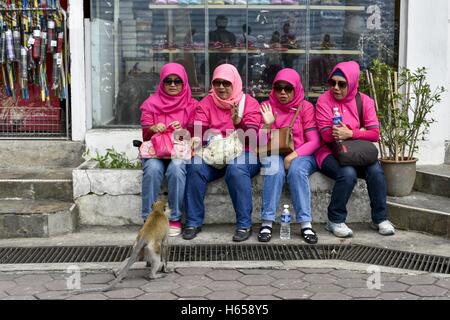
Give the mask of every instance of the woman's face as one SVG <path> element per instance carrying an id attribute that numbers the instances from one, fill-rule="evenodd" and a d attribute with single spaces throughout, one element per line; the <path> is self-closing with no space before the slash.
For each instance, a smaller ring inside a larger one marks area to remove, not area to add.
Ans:
<path id="1" fill-rule="evenodd" d="M 218 78 L 214 80 L 213 79 L 212 85 L 213 83 L 213 89 L 217 95 L 218 96 L 222 99 L 225 100 L 229 98 L 231 96 L 232 92 L 232 83 L 228 81 L 223 79 Z"/>
<path id="2" fill-rule="evenodd" d="M 169 95 L 171 96 L 175 96 L 177 95 L 182 91 L 183 87 L 183 82 L 177 75 L 173 74 L 172 74 L 168 76 L 163 80 L 164 88 L 165 92 Z"/>
<path id="3" fill-rule="evenodd" d="M 348 92 L 348 84 L 345 78 L 340 76 L 333 76 L 330 80 L 329 82 L 334 98 L 339 101 L 344 99 L 347 96 Z"/>
<path id="4" fill-rule="evenodd" d="M 278 81 L 274 83 L 273 88 L 275 92 L 275 95 L 278 101 L 282 104 L 287 104 L 293 100 L 294 96 L 294 87 L 289 82 L 285 81 Z"/>

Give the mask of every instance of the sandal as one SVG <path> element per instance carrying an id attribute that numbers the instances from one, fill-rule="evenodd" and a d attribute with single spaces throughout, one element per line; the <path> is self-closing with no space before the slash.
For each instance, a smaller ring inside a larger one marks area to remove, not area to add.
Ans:
<path id="1" fill-rule="evenodd" d="M 259 231 L 258 237 L 258 241 L 261 242 L 268 242 L 271 240 L 272 234 L 272 227 L 266 226 L 262 226 Z M 268 230 L 271 232 L 261 232 L 264 230 Z"/>
<path id="2" fill-rule="evenodd" d="M 302 236 L 304 241 L 309 244 L 315 244 L 318 242 L 318 238 L 316 232 L 311 228 L 308 227 L 306 228 L 301 229 L 301 236 Z M 315 234 L 305 234 L 305 230 L 306 231 L 309 230 L 313 232 Z"/>

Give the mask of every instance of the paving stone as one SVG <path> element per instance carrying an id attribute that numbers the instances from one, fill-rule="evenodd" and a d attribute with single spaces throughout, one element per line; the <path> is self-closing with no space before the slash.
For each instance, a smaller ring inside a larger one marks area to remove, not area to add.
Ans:
<path id="1" fill-rule="evenodd" d="M 8 296 L 8 297 L 1 299 L 4 300 L 38 300 L 33 296 Z"/>
<path id="2" fill-rule="evenodd" d="M 381 273 L 380 278 L 382 282 L 395 282 L 399 280 L 402 276 L 403 275 L 399 275 L 387 273 Z"/>
<path id="3" fill-rule="evenodd" d="M 261 274 L 263 275 L 246 275 L 238 279 L 238 280 L 246 285 L 267 285 L 271 283 L 275 280 L 274 278 L 269 276 L 265 274 Z"/>
<path id="4" fill-rule="evenodd" d="M 386 292 L 388 293 L 383 293 L 376 298 L 378 298 L 384 300 L 418 300 L 419 298 L 418 296 L 405 292 Z"/>
<path id="5" fill-rule="evenodd" d="M 309 299 L 313 294 L 313 293 L 303 290 L 280 290 L 272 294 L 275 296 L 285 300 L 290 299 Z"/>
<path id="6" fill-rule="evenodd" d="M 107 292 L 104 293 L 107 297 L 115 299 L 120 299 L 135 298 L 145 293 L 141 290 L 136 288 L 122 288 L 124 289 L 120 289 Z"/>
<path id="7" fill-rule="evenodd" d="M 208 300 L 207 298 L 201 297 L 185 297 L 181 298 L 178 298 L 178 300 Z"/>
<path id="8" fill-rule="evenodd" d="M 450 291 L 450 278 L 444 278 L 446 279 L 441 279 L 437 281 L 435 285 L 437 285 L 443 288 L 449 289 Z"/>
<path id="9" fill-rule="evenodd" d="M 242 293 L 253 296 L 266 295 L 270 295 L 277 291 L 278 291 L 278 289 L 270 286 L 248 286 L 240 290 Z"/>
<path id="10" fill-rule="evenodd" d="M 59 291 L 47 291 L 34 295 L 40 300 L 63 300 L 69 297 L 63 292 Z"/>
<path id="11" fill-rule="evenodd" d="M 138 297 L 137 300 L 176 300 L 178 297 L 168 292 L 153 292 L 151 293 L 147 293 Z"/>
<path id="12" fill-rule="evenodd" d="M 399 282 L 383 282 L 382 280 L 381 284 L 381 288 L 379 290 L 383 292 L 403 292 L 407 290 L 409 286 Z"/>
<path id="13" fill-rule="evenodd" d="M 87 294 L 74 295 L 67 299 L 68 300 L 106 300 L 109 298 L 104 295 L 105 294 L 97 293 L 85 293 Z"/>
<path id="14" fill-rule="evenodd" d="M 421 300 L 446 300 L 446 301 L 450 300 L 450 297 L 425 297 L 420 299 Z"/>
<path id="15" fill-rule="evenodd" d="M 236 281 L 215 281 L 206 285 L 206 287 L 214 291 L 233 290 L 238 290 L 244 287 L 245 285 L 240 282 Z"/>
<path id="16" fill-rule="evenodd" d="M 276 270 L 271 272 L 270 271 L 269 275 L 276 279 L 298 279 L 300 278 L 305 274 L 297 270 Z"/>
<path id="17" fill-rule="evenodd" d="M 244 275 L 240 272 L 235 270 L 214 270 L 210 272 L 205 275 L 207 276 L 214 280 L 235 280 L 243 276 Z"/>
<path id="18" fill-rule="evenodd" d="M 6 289 L 5 292 L 12 296 L 16 295 L 19 296 L 27 296 L 37 294 L 48 290 L 41 285 L 17 285 L 17 286 Z"/>
<path id="19" fill-rule="evenodd" d="M 149 283 L 149 280 L 142 278 L 126 278 L 121 281 L 121 282 L 117 284 L 117 288 L 139 288 Z"/>
<path id="20" fill-rule="evenodd" d="M 3 281 L 15 281 L 13 280 L 21 276 L 20 274 L 12 274 L 8 273 L 0 272 L 0 282 Z"/>
<path id="21" fill-rule="evenodd" d="M 406 284 L 413 285 L 430 285 L 435 283 L 437 279 L 431 276 L 427 275 L 409 275 L 405 276 L 402 276 L 398 281 Z"/>
<path id="22" fill-rule="evenodd" d="M 304 280 L 300 279 L 291 280 L 289 279 L 278 279 L 280 280 L 273 281 L 270 286 L 280 289 L 284 289 L 297 290 L 306 288 L 310 283 Z"/>
<path id="23" fill-rule="evenodd" d="M 67 280 L 54 280 L 49 282 L 44 284 L 44 285 L 48 290 L 53 291 L 68 290 L 67 284 Z"/>
<path id="24" fill-rule="evenodd" d="M 193 275 L 191 276 L 187 276 L 181 277 L 175 280 L 175 282 L 184 287 L 195 287 L 204 286 L 207 284 L 212 282 L 213 281 L 209 278 L 203 275 Z"/>
<path id="25" fill-rule="evenodd" d="M 304 276 L 303 279 L 304 280 L 311 283 L 312 284 L 328 284 L 335 283 L 336 281 L 336 277 L 333 276 L 328 274 L 308 274 Z"/>
<path id="26" fill-rule="evenodd" d="M 238 291 L 232 290 L 228 290 L 224 291 L 220 291 L 214 292 L 205 297 L 211 300 L 240 300 L 246 297 L 246 295 Z"/>
<path id="27" fill-rule="evenodd" d="M 344 270 L 334 270 L 328 274 L 335 276 L 339 279 L 361 279 L 366 276 L 367 276 L 367 274 L 360 272 L 356 271 Z"/>
<path id="28" fill-rule="evenodd" d="M 111 273 L 102 273 L 98 274 L 90 274 L 83 277 L 82 275 L 81 282 L 83 284 L 104 284 L 108 283 L 114 279 L 115 279 L 115 276 Z"/>
<path id="29" fill-rule="evenodd" d="M 367 285 L 366 280 L 354 278 L 347 278 L 343 279 L 337 279 L 337 281 L 333 284 L 340 286 L 344 288 L 367 288 Z"/>
<path id="30" fill-rule="evenodd" d="M 267 269 L 239 269 L 237 270 L 245 275 L 261 275 L 270 273 L 273 270 Z"/>
<path id="31" fill-rule="evenodd" d="M 372 289 L 364 288 L 351 288 L 349 289 L 345 289 L 342 293 L 349 296 L 356 298 L 373 298 L 379 295 L 380 293 L 380 291 Z"/>
<path id="32" fill-rule="evenodd" d="M 70 275 L 71 274 L 67 273 L 57 272 L 59 273 L 55 273 L 47 274 L 53 278 L 53 280 L 66 280 Z"/>
<path id="33" fill-rule="evenodd" d="M 447 292 L 449 290 L 433 285 L 414 285 L 416 286 L 411 286 L 407 291 L 407 292 L 423 297 L 433 297 L 444 296 Z"/>
<path id="34" fill-rule="evenodd" d="M 180 285 L 171 281 L 149 281 L 151 282 L 141 287 L 141 289 L 148 293 L 165 292 L 169 291 L 169 292 L 180 287 Z"/>
<path id="35" fill-rule="evenodd" d="M 38 285 L 46 283 L 53 281 L 53 278 L 48 275 L 37 274 L 34 274 L 30 275 L 26 275 L 19 277 L 15 279 L 15 282 L 20 285 Z"/>
<path id="36" fill-rule="evenodd" d="M 344 290 L 343 288 L 332 284 L 314 284 L 305 288 L 305 290 L 315 293 L 324 292 L 340 292 Z"/>
<path id="37" fill-rule="evenodd" d="M 0 291 L 0 299 L 7 297 L 8 297 L 7 293 L 3 291 Z"/>
<path id="38" fill-rule="evenodd" d="M 210 289 L 200 286 L 196 287 L 192 287 L 190 288 L 182 287 L 178 288 L 172 291 L 172 293 L 182 298 L 193 297 L 204 297 L 213 291 L 210 290 Z"/>
<path id="39" fill-rule="evenodd" d="M 179 274 L 184 276 L 195 275 L 205 275 L 213 270 L 210 268 L 209 268 L 189 267 L 187 268 L 176 268 L 175 272 Z"/>
<path id="40" fill-rule="evenodd" d="M 317 293 L 310 298 L 313 300 L 349 300 L 352 298 L 348 296 L 340 293 Z"/>
<path id="41" fill-rule="evenodd" d="M 249 296 L 244 299 L 245 300 L 282 300 L 278 297 L 276 297 L 272 295 L 263 295 L 259 296 Z"/>
<path id="42" fill-rule="evenodd" d="M 330 273 L 337 269 L 327 268 L 299 268 L 298 270 L 306 274 L 321 274 Z"/>
<path id="43" fill-rule="evenodd" d="M 9 288 L 11 288 L 17 286 L 17 285 L 18 284 L 13 281 L 0 281 L 0 291 L 4 291 Z"/>

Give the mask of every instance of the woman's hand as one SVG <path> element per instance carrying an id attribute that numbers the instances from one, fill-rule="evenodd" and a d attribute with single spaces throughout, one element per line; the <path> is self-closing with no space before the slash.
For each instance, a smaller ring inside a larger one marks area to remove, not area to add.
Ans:
<path id="1" fill-rule="evenodd" d="M 192 137 L 191 140 L 192 158 L 193 157 L 196 155 L 196 150 L 198 150 L 201 146 L 201 142 L 202 142 L 200 137 Z"/>
<path id="2" fill-rule="evenodd" d="M 179 121 L 175 121 L 171 123 L 170 126 L 171 126 L 176 130 L 178 130 L 182 128 L 180 123 Z"/>
<path id="3" fill-rule="evenodd" d="M 333 126 L 333 136 L 336 141 L 341 140 L 347 140 L 352 138 L 353 136 L 353 131 L 348 128 L 343 122 L 340 122 L 341 127 L 335 126 Z"/>
<path id="4" fill-rule="evenodd" d="M 270 128 L 275 121 L 275 118 L 270 104 L 266 104 L 264 102 L 261 106 L 260 111 L 262 115 L 265 126 L 265 127 Z"/>
<path id="5" fill-rule="evenodd" d="M 232 120 L 234 124 L 234 125 L 238 125 L 241 122 L 242 118 L 240 118 L 238 112 L 239 114 L 239 108 L 237 104 L 234 104 L 232 108 L 231 109 L 231 114 Z"/>
<path id="6" fill-rule="evenodd" d="M 292 160 L 299 156 L 298 155 L 296 151 L 294 151 L 285 157 L 284 162 L 284 166 L 286 171 L 290 169 L 289 168 L 291 164 Z"/>
<path id="7" fill-rule="evenodd" d="M 155 133 L 162 132 L 166 130 L 166 126 L 162 123 L 159 123 L 150 127 L 150 130 Z"/>

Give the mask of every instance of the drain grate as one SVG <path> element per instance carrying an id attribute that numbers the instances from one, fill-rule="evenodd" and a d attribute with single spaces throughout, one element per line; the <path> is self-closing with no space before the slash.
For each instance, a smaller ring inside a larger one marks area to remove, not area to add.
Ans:
<path id="1" fill-rule="evenodd" d="M 170 247 L 169 256 L 169 261 L 176 262 L 211 261 L 274 261 L 297 260 L 323 260 L 332 259 L 376 265 L 436 273 L 450 274 L 450 257 L 432 255 L 401 251 L 389 249 L 359 245 L 282 245 L 268 244 L 264 245 L 254 244 L 229 245 L 220 244 L 216 245 L 174 245 Z M 121 262 L 131 254 L 132 246 L 69 246 L 67 247 L 10 247 L 0 248 L 0 264 L 60 263 Z"/>

